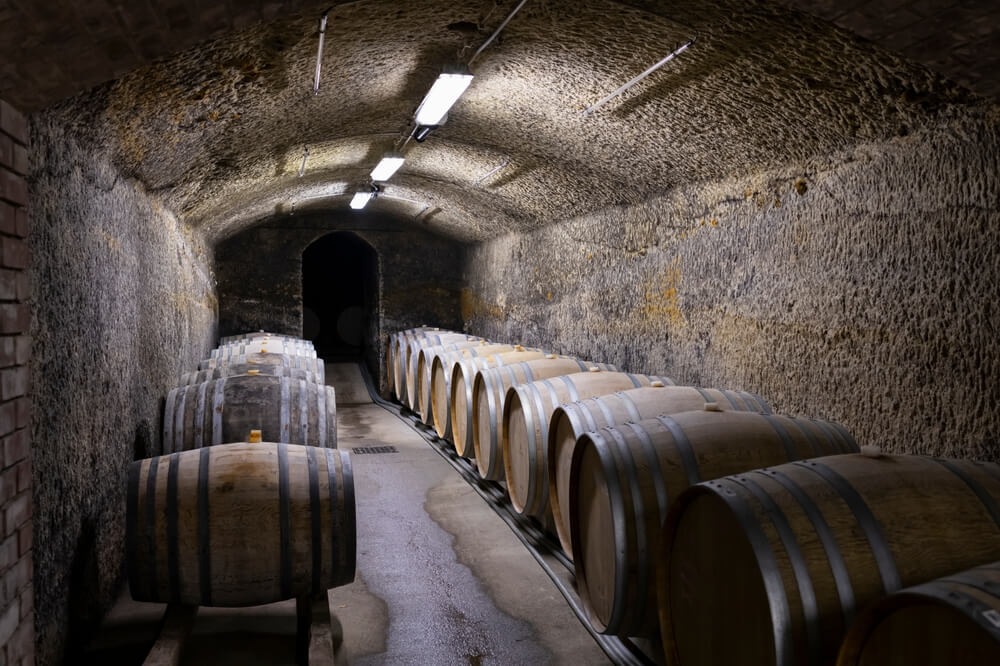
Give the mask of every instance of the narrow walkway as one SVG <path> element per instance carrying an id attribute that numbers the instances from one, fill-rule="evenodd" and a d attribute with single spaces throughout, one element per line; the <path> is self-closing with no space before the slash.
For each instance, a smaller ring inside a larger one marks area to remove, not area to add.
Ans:
<path id="1" fill-rule="evenodd" d="M 331 591 L 332 609 L 343 623 L 344 655 L 354 664 L 605 664 L 609 662 L 536 562 L 502 520 L 435 451 L 401 420 L 370 401 L 358 367 L 339 363 L 327 367 L 328 380 L 338 389 L 339 448 L 394 446 L 398 452 L 353 455 L 358 512 L 358 578 L 355 584 Z"/>
<path id="2" fill-rule="evenodd" d="M 357 450 L 352 457 L 357 505 L 358 574 L 354 583 L 329 593 L 339 665 L 415 664 L 420 666 L 564 664 L 568 666 L 607 664 L 608 660 L 537 563 L 509 528 L 437 452 L 394 414 L 372 403 L 357 364 L 327 364 L 327 382 L 336 386 L 339 448 L 349 450 L 393 446 L 395 453 L 363 453 Z M 295 665 L 295 602 L 289 601 L 249 608 L 201 608 L 181 662 L 185 666 Z M 157 633 L 165 605 L 133 602 L 126 589 L 80 663 L 140 665 Z"/>

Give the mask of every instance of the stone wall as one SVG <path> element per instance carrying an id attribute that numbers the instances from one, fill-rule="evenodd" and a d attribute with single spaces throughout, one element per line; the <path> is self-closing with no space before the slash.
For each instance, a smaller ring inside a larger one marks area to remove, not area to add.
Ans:
<path id="1" fill-rule="evenodd" d="M 27 177 L 29 166 L 29 126 L 24 115 L 0 99 L 0 662 L 9 666 L 34 664 L 32 561 L 32 479 L 29 378 L 30 339 L 27 335 L 30 321 L 29 296 L 29 253 L 26 238 L 29 230 Z"/>
<path id="2" fill-rule="evenodd" d="M 462 316 L 469 332 L 622 365 L 631 371 L 665 373 L 682 383 L 752 390 L 768 398 L 780 411 L 838 420 L 851 429 L 860 442 L 895 451 L 1000 460 L 1000 306 L 1000 133 L 996 106 L 891 141 L 753 176 L 680 188 L 637 207 L 608 209 L 521 235 L 508 235 L 471 249 L 466 258 Z"/>
<path id="3" fill-rule="evenodd" d="M 411 223 L 349 213 L 306 214 L 266 221 L 219 244 L 216 250 L 220 307 L 220 336 L 261 329 L 300 337 L 302 328 L 301 262 L 303 249 L 319 238 L 334 231 L 352 231 L 378 252 L 377 336 L 368 347 L 371 353 L 367 360 L 383 391 L 386 387 L 382 373 L 387 336 L 393 332 L 423 324 L 452 328 L 460 327 L 460 264 L 463 246 L 422 231 Z"/>
<path id="4" fill-rule="evenodd" d="M 31 238 L 33 275 L 32 382 L 35 410 L 32 428 L 37 655 L 39 664 L 70 662 L 122 588 L 124 558 L 126 470 L 133 460 L 161 453 L 162 403 L 183 372 L 194 369 L 214 343 L 217 309 L 210 251 L 199 235 L 182 223 L 139 183 L 116 169 L 110 156 L 114 148 L 101 133 L 104 120 L 92 104 L 71 101 L 33 116 Z"/>

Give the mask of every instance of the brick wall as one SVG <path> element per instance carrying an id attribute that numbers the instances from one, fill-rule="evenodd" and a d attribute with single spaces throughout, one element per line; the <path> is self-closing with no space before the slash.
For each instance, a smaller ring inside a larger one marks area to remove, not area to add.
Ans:
<path id="1" fill-rule="evenodd" d="M 25 116 L 0 99 L 0 663 L 10 666 L 34 664 L 32 561 L 32 494 L 31 489 L 29 368 L 30 340 L 27 335 L 30 319 L 28 300 L 29 282 L 27 232 L 28 125 Z"/>

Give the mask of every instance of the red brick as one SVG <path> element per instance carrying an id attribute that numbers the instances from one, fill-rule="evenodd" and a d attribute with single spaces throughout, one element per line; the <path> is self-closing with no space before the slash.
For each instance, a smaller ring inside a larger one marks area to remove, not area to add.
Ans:
<path id="1" fill-rule="evenodd" d="M 14 336 L 0 336 L 0 368 L 10 367 L 17 364 L 16 343 L 18 338 Z"/>
<path id="2" fill-rule="evenodd" d="M 17 221 L 16 217 L 18 208 L 6 202 L 0 201 L 0 233 L 16 234 L 16 230 Z"/>
<path id="3" fill-rule="evenodd" d="M 14 431 L 17 427 L 17 422 L 16 401 L 10 401 L 0 404 L 0 436 L 6 435 Z"/>
<path id="4" fill-rule="evenodd" d="M 26 179 L 5 168 L 0 168 L 0 198 L 6 199 L 9 202 L 21 206 L 26 206 L 28 202 L 28 189 Z"/>
<path id="5" fill-rule="evenodd" d="M 6 334 L 21 333 L 27 331 L 30 320 L 30 316 L 28 306 L 22 303 L 14 304 L 0 304 L 0 334 Z"/>
<path id="6" fill-rule="evenodd" d="M 18 561 L 18 537 L 13 535 L 0 542 L 0 572 L 5 571 L 12 566 Z"/>
<path id="7" fill-rule="evenodd" d="M 4 456 L 4 462 L 6 466 L 10 467 L 22 461 L 28 460 L 30 438 L 27 430 L 19 430 L 1 440 Z"/>
<path id="8" fill-rule="evenodd" d="M 16 173 L 27 176 L 29 172 L 30 164 L 28 149 L 24 146 L 15 144 L 13 147 L 13 159 L 12 170 Z"/>
<path id="9" fill-rule="evenodd" d="M 30 520 L 18 529 L 17 537 L 18 549 L 18 555 L 23 556 L 30 551 L 32 544 L 32 524 Z"/>
<path id="10" fill-rule="evenodd" d="M 17 285 L 18 277 L 21 271 L 8 269 L 0 269 L 0 300 L 12 301 L 17 299 Z"/>
<path id="11" fill-rule="evenodd" d="M 17 493 L 17 469 L 12 467 L 0 474 L 0 508 Z"/>
<path id="12" fill-rule="evenodd" d="M 16 403 L 16 427 L 21 428 L 27 427 L 30 425 L 32 410 L 32 402 L 30 398 L 25 397 L 17 400 Z"/>
<path id="13" fill-rule="evenodd" d="M 0 597 L 0 604 L 5 604 L 12 599 L 16 598 L 20 594 L 24 587 L 30 583 L 32 579 L 32 561 L 31 557 L 23 557 L 9 570 L 2 577 L 3 588 Z"/>
<path id="14" fill-rule="evenodd" d="M 14 170 L 14 143 L 12 139 L 4 134 L 0 133 L 0 165 L 7 167 Z"/>
<path id="15" fill-rule="evenodd" d="M 27 243 L 20 239 L 9 237 L 0 237 L 0 257 L 2 257 L 2 265 L 7 268 L 22 269 L 27 268 L 29 263 L 29 251 Z"/>
<path id="16" fill-rule="evenodd" d="M 19 493 L 27 491 L 31 489 L 31 467 L 30 460 L 23 460 L 15 466 L 17 488 L 17 492 Z M 30 445 L 30 436 L 26 434 L 26 438 L 28 439 Z"/>
<path id="17" fill-rule="evenodd" d="M 31 653 L 33 649 L 34 638 L 33 627 L 33 622 L 26 622 L 22 621 L 10 641 L 8 648 L 8 658 L 11 664 L 16 664 L 23 663 L 25 657 Z"/>
<path id="18" fill-rule="evenodd" d="M 31 349 L 31 336 L 23 335 L 16 338 L 15 344 L 16 352 L 16 362 L 21 365 L 27 364 L 30 359 Z"/>
<path id="19" fill-rule="evenodd" d="M 29 493 L 22 493 L 4 507 L 4 536 L 16 535 L 18 529 L 31 519 L 31 499 Z"/>
<path id="20" fill-rule="evenodd" d="M 31 282 L 31 276 L 30 271 L 24 270 L 26 271 L 21 271 L 16 281 L 16 291 L 18 300 L 26 302 L 30 298 Z"/>
<path id="21" fill-rule="evenodd" d="M 3 100 L 0 100 L 0 130 L 18 142 L 24 145 L 28 145 L 29 141 L 29 129 L 27 118 L 19 111 Z"/>
<path id="22" fill-rule="evenodd" d="M 14 233 L 18 236 L 24 238 L 28 236 L 29 230 L 29 221 L 28 208 L 24 207 L 16 208 L 16 228 Z"/>
<path id="23" fill-rule="evenodd" d="M 28 394 L 30 374 L 27 367 L 17 367 L 0 370 L 0 400 L 8 400 Z"/>

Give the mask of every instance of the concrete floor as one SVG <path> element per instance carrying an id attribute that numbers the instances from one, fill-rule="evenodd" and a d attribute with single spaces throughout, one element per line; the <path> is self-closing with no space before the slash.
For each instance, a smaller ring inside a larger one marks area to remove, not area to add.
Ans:
<path id="1" fill-rule="evenodd" d="M 358 576 L 353 584 L 329 592 L 339 664 L 519 664 L 607 664 L 608 659 L 580 623 L 550 580 L 506 524 L 427 443 L 395 415 L 371 402 L 356 364 L 327 364 L 327 382 L 337 387 L 339 448 L 393 445 L 398 453 L 353 454 L 358 526 Z M 294 664 L 295 607 L 292 601 L 246 609 L 201 609 L 182 662 L 187 665 Z M 126 593 L 108 617 L 90 652 L 91 663 L 140 663 L 164 606 L 132 602 Z"/>

